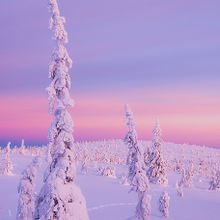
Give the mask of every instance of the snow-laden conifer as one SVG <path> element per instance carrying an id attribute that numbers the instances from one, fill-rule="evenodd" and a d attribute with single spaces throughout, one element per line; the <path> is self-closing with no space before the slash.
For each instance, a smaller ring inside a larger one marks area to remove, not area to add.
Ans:
<path id="1" fill-rule="evenodd" d="M 104 151 L 104 152 L 101 158 L 101 162 L 104 163 L 109 163 L 110 161 L 110 159 L 108 155 L 108 150 Z"/>
<path id="2" fill-rule="evenodd" d="M 129 185 L 129 183 L 127 181 L 127 177 L 124 175 L 121 176 L 121 181 L 118 183 L 125 185 Z"/>
<path id="3" fill-rule="evenodd" d="M 131 110 L 131 108 L 127 103 L 125 106 L 125 112 L 126 110 L 125 117 L 124 121 L 127 121 L 127 125 L 129 129 L 129 130 L 126 135 L 124 139 L 125 144 L 127 144 L 129 149 L 128 156 L 127 155 L 127 160 L 126 164 L 129 165 L 131 165 L 133 159 L 134 147 L 136 143 L 137 145 L 137 137 L 138 139 L 137 133 L 135 129 L 136 123 L 134 122 L 133 113 Z"/>
<path id="4" fill-rule="evenodd" d="M 35 219 L 66 220 L 89 220 L 86 208 L 86 203 L 79 187 L 74 182 L 76 171 L 74 160 L 75 157 L 73 151 L 74 151 L 73 126 L 73 122 L 71 117 L 67 110 L 67 106 L 74 107 L 74 102 L 70 97 L 69 91 L 71 84 L 70 77 L 68 72 L 72 65 L 72 60 L 70 59 L 66 49 L 63 44 L 68 42 L 67 33 L 64 28 L 65 18 L 60 16 L 60 14 L 56 0 L 49 0 L 48 8 L 51 15 L 49 28 L 55 33 L 53 38 L 56 42 L 56 46 L 51 57 L 51 62 L 49 70 L 49 77 L 51 81 L 50 85 L 47 89 L 48 95 L 47 99 L 49 102 L 49 113 L 53 114 L 54 118 L 48 131 L 48 135 L 51 157 L 52 161 L 46 170 L 44 176 L 44 184 L 36 200 L 36 204 Z"/>
<path id="5" fill-rule="evenodd" d="M 115 171 L 115 167 L 112 165 L 108 163 L 104 166 L 104 168 L 100 174 L 100 175 L 104 176 L 113 177 L 111 178 L 116 178 Z"/>
<path id="6" fill-rule="evenodd" d="M 183 169 L 182 171 L 182 175 L 181 179 L 179 183 L 179 186 L 182 186 L 186 188 L 194 189 L 194 186 L 192 178 L 192 173 L 191 171 L 187 169 Z"/>
<path id="7" fill-rule="evenodd" d="M 219 190 L 220 188 L 220 173 L 219 169 L 217 169 L 212 172 L 211 182 L 210 180 L 210 185 L 209 189 L 212 190 Z"/>
<path id="8" fill-rule="evenodd" d="M 53 162 L 52 161 L 51 153 L 51 149 L 52 143 L 50 142 L 47 147 L 47 152 L 46 156 L 47 154 L 46 161 L 49 163 Z"/>
<path id="9" fill-rule="evenodd" d="M 175 184 L 175 188 L 179 189 L 177 188 L 179 188 L 178 179 Z"/>
<path id="10" fill-rule="evenodd" d="M 94 161 L 97 162 L 101 162 L 101 157 L 99 148 L 96 148 L 95 151 Z"/>
<path id="11" fill-rule="evenodd" d="M 162 136 L 158 118 L 157 117 L 155 128 L 154 126 L 153 132 L 152 147 L 152 151 L 151 155 L 148 159 L 147 164 L 146 162 L 147 170 L 147 175 L 150 181 L 150 182 L 161 185 L 167 185 L 168 183 L 168 179 L 166 171 L 166 166 L 165 161 L 163 157 L 162 151 L 162 147 L 161 143 L 162 141 L 161 136 Z"/>
<path id="12" fill-rule="evenodd" d="M 40 157 L 36 157 L 28 167 L 22 172 L 23 176 L 23 177 L 20 181 L 18 188 L 19 198 L 18 202 L 17 217 L 16 219 L 19 220 L 32 220 L 33 218 L 35 208 L 34 201 L 34 196 L 33 194 L 35 186 L 35 183 L 37 175 L 37 167 L 38 169 L 41 165 L 41 159 Z"/>
<path id="13" fill-rule="evenodd" d="M 81 165 L 81 171 L 85 174 L 91 172 L 91 169 L 89 164 L 90 160 L 90 156 L 89 153 L 85 147 L 84 152 L 84 154 L 83 159 Z"/>
<path id="14" fill-rule="evenodd" d="M 153 130 L 153 134 L 152 143 L 154 144 L 154 148 L 161 148 L 161 144 L 162 140 L 161 138 L 162 134 L 162 131 L 160 127 L 159 120 L 160 119 L 156 118 L 156 122 L 155 126 Z"/>
<path id="15" fill-rule="evenodd" d="M 13 165 L 10 159 L 10 153 L 11 151 L 10 146 L 11 142 L 8 142 L 6 149 L 5 159 L 5 163 L 4 174 L 11 175 L 12 175 L 11 169 L 12 171 L 13 169 Z"/>
<path id="16" fill-rule="evenodd" d="M 22 141 L 20 149 L 20 154 L 25 155 L 26 153 L 26 149 L 24 143 L 24 139 L 22 139 Z"/>
<path id="17" fill-rule="evenodd" d="M 152 149 L 149 147 L 148 146 L 144 153 L 144 161 L 147 165 L 148 159 L 151 155 L 151 153 Z"/>
<path id="18" fill-rule="evenodd" d="M 129 130 L 124 139 L 125 144 L 127 144 L 129 149 L 127 160 L 127 165 L 129 165 L 128 179 L 132 182 L 134 177 L 136 174 L 139 167 L 143 168 L 144 166 L 144 157 L 143 159 L 144 154 L 142 146 L 138 141 L 137 138 L 138 138 L 137 133 L 135 129 L 135 124 L 133 116 L 133 111 L 132 113 L 131 108 L 127 103 L 125 106 L 126 113 L 125 114 L 125 120 L 127 120 L 127 125 L 129 128 Z"/>
<path id="19" fill-rule="evenodd" d="M 166 218 L 170 217 L 169 216 L 169 212 L 168 207 L 169 209 L 169 203 L 170 197 L 169 197 L 167 192 L 165 190 L 161 195 L 159 200 L 158 203 L 159 207 L 158 208 L 159 212 L 161 212 L 162 216 Z"/>
<path id="20" fill-rule="evenodd" d="M 136 175 L 135 175 L 131 184 L 132 187 L 130 191 L 136 191 L 138 194 L 138 202 L 136 207 L 135 218 L 136 219 L 138 219 L 145 220 L 149 218 L 151 211 L 151 197 L 148 193 L 149 189 L 150 189 L 149 182 L 148 178 L 142 168 L 142 167 L 137 165 Z"/>
<path id="21" fill-rule="evenodd" d="M 144 154 L 142 146 L 138 141 L 137 138 L 138 138 L 137 133 L 135 129 L 135 124 L 133 116 L 133 111 L 132 113 L 131 108 L 127 103 L 125 106 L 126 113 L 125 114 L 125 120 L 127 120 L 127 124 L 129 128 L 129 130 L 124 139 L 124 142 L 128 145 L 129 149 L 129 151 L 127 159 L 127 165 L 129 165 L 129 169 L 128 178 L 130 180 L 131 184 L 132 187 L 130 191 L 136 191 L 138 194 L 138 203 L 136 207 L 136 211 L 134 219 L 135 218 L 144 220 L 148 218 L 150 214 L 151 208 L 150 202 L 151 200 L 151 196 L 147 194 L 147 193 L 149 189 L 149 182 L 148 178 L 143 170 L 144 164 Z"/>
<path id="22" fill-rule="evenodd" d="M 181 185 L 177 190 L 177 192 L 178 196 L 183 197 L 184 193 L 183 195 L 183 191 Z"/>
<path id="23" fill-rule="evenodd" d="M 182 166 L 183 166 L 182 162 L 183 158 L 181 158 L 178 160 L 175 156 L 174 161 L 174 171 L 181 172 L 183 168 Z"/>

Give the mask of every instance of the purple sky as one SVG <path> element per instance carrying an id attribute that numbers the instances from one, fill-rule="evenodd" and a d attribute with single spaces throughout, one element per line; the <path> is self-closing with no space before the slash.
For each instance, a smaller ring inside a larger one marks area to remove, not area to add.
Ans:
<path id="1" fill-rule="evenodd" d="M 61 14 L 67 21 L 65 26 L 69 37 L 69 42 L 66 47 L 73 62 L 73 67 L 70 71 L 72 82 L 71 96 L 75 101 L 75 107 L 70 110 L 75 124 L 74 139 L 79 140 L 92 140 L 114 138 L 123 138 L 127 131 L 127 127 L 123 121 L 124 115 L 124 104 L 130 104 L 137 124 L 137 131 L 140 139 L 151 140 L 153 127 L 158 116 L 165 141 L 203 145 L 220 148 L 220 1 L 214 0 L 168 1 L 160 0 L 126 0 L 58 1 Z M 48 28 L 49 13 L 47 11 L 47 1 L 31 0 L 12 0 L 8 1 L 0 0 L 0 69 L 1 73 L 0 88 L 0 144 L 4 145 L 9 141 L 20 144 L 22 138 L 29 144 L 35 144 L 47 143 L 46 132 L 53 117 L 47 114 L 48 108 L 45 89 L 49 84 L 48 73 L 48 66 L 54 45 L 52 38 L 53 34 Z"/>

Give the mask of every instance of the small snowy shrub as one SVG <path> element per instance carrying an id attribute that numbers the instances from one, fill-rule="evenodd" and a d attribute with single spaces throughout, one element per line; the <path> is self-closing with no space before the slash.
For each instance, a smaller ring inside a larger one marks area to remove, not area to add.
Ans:
<path id="1" fill-rule="evenodd" d="M 220 188 L 220 172 L 218 170 L 214 170 L 212 173 L 212 177 L 210 182 L 210 186 L 209 189 L 212 190 L 219 190 Z"/>
<path id="2" fill-rule="evenodd" d="M 169 197 L 167 192 L 165 191 L 161 194 L 160 198 L 158 202 L 159 206 L 158 209 L 160 213 L 161 211 L 162 216 L 166 218 L 170 217 L 169 216 L 169 212 L 168 207 L 169 209 L 169 203 L 170 197 Z"/>
<path id="3" fill-rule="evenodd" d="M 91 172 L 91 169 L 89 164 L 90 158 L 89 154 L 85 148 L 84 152 L 84 156 L 81 164 L 81 171 L 85 174 Z"/>
<path id="4" fill-rule="evenodd" d="M 129 183 L 127 181 L 127 177 L 124 175 L 121 176 L 121 181 L 118 183 L 125 185 L 129 185 Z"/>
<path id="5" fill-rule="evenodd" d="M 178 180 L 177 182 L 176 180 L 175 187 L 175 188 L 179 188 Z"/>
<path id="6" fill-rule="evenodd" d="M 186 188 L 194 189 L 194 183 L 193 185 L 192 175 L 191 171 L 183 169 L 182 174 L 182 176 L 181 180 L 179 184 L 179 186 L 182 186 Z"/>
<path id="7" fill-rule="evenodd" d="M 177 190 L 177 192 L 178 196 L 183 197 L 184 193 L 183 195 L 183 191 L 181 185 Z"/>
<path id="8" fill-rule="evenodd" d="M 97 171 L 100 176 L 101 174 L 102 173 L 104 169 L 104 165 L 102 164 L 101 164 L 97 167 L 99 168 L 95 171 Z"/>
<path id="9" fill-rule="evenodd" d="M 19 220 L 32 220 L 33 218 L 35 207 L 34 202 L 34 198 L 33 191 L 34 193 L 35 184 L 37 173 L 37 167 L 38 169 L 41 165 L 41 159 L 40 157 L 36 157 L 28 167 L 22 172 L 23 176 L 23 177 L 20 181 L 18 188 L 18 193 L 20 193 L 18 202 L 17 217 L 16 219 Z"/>
<path id="10" fill-rule="evenodd" d="M 175 168 L 174 166 L 174 171 L 181 172 L 183 168 L 182 167 L 182 157 L 179 161 L 175 156 L 174 161 L 176 162 L 174 164 Z"/>
<path id="11" fill-rule="evenodd" d="M 22 139 L 22 141 L 20 149 L 20 154 L 25 155 L 26 155 L 26 149 L 24 143 L 24 139 Z"/>
<path id="12" fill-rule="evenodd" d="M 108 163 L 105 167 L 104 165 L 104 169 L 102 169 L 102 171 L 100 173 L 101 176 L 106 176 L 114 178 L 116 178 L 115 171 L 115 167 L 109 164 Z"/>
<path id="13" fill-rule="evenodd" d="M 10 141 L 7 145 L 6 149 L 5 162 L 4 174 L 11 175 L 12 175 L 11 169 L 12 170 L 13 170 L 13 166 L 11 161 L 10 158 L 10 151 L 11 153 L 10 146 L 11 142 Z"/>

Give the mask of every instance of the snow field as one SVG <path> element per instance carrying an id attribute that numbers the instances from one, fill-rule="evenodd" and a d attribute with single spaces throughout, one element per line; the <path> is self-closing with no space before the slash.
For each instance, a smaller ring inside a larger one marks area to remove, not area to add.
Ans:
<path id="1" fill-rule="evenodd" d="M 215 220 L 219 219 L 220 213 L 220 191 L 216 190 L 209 190 L 211 174 L 211 171 L 219 161 L 219 150 L 196 146 L 180 145 L 169 143 L 163 143 L 163 154 L 169 159 L 171 168 L 173 169 L 175 163 L 174 158 L 180 159 L 183 156 L 183 166 L 186 167 L 188 160 L 194 160 L 194 169 L 197 170 L 201 159 L 205 160 L 205 165 L 209 170 L 208 175 L 201 175 L 198 173 L 193 176 L 194 189 L 183 188 L 184 197 L 177 196 L 177 188 L 175 188 L 175 183 L 181 180 L 181 173 L 170 169 L 167 172 L 169 182 L 166 187 L 150 183 L 150 188 L 149 193 L 152 197 L 151 204 L 151 214 L 149 219 L 155 220 L 162 219 L 161 214 L 158 210 L 158 201 L 163 191 L 167 191 L 170 198 L 169 211 L 169 219 L 174 220 L 193 220 L 197 219 L 202 220 Z M 86 147 L 90 155 L 94 155 L 95 149 L 100 149 L 100 161 L 103 159 L 104 152 L 108 151 L 107 158 L 116 153 L 120 154 L 121 164 L 112 164 L 115 168 L 116 178 L 112 178 L 98 175 L 97 168 L 100 164 L 109 164 L 107 162 L 91 161 L 95 159 L 90 159 L 89 165 L 92 172 L 84 174 L 81 170 L 81 161 L 78 161 L 75 183 L 79 185 L 86 200 L 88 213 L 90 220 L 125 220 L 131 218 L 135 213 L 135 209 L 138 198 L 135 192 L 128 193 L 131 187 L 126 185 L 120 184 L 122 175 L 126 175 L 128 171 L 128 166 L 123 164 L 126 157 L 127 149 L 121 140 L 110 140 L 112 141 L 86 142 L 76 144 L 76 154 L 79 155 Z M 8 220 L 16 218 L 19 194 L 17 193 L 17 189 L 19 182 L 22 177 L 21 172 L 30 164 L 34 157 L 30 155 L 23 155 L 12 153 L 9 157 L 13 164 L 12 176 L 0 173 L 0 203 L 1 207 L 0 216 L 0 220 Z M 48 164 L 43 156 L 43 162 L 41 167 L 38 172 L 35 191 L 38 193 L 43 184 L 43 174 Z M 2 168 L 4 167 L 4 161 L 5 155 L 2 149 L 0 155 L 0 160 Z M 149 142 L 141 142 L 145 151 L 149 146 Z"/>

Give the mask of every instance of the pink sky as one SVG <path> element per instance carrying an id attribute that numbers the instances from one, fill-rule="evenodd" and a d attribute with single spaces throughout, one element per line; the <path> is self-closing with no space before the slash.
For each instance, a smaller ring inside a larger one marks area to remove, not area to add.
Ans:
<path id="1" fill-rule="evenodd" d="M 219 101 L 218 97 L 205 97 L 200 95 L 184 94 L 167 93 L 164 96 L 159 93 L 146 91 L 142 91 L 132 95 L 140 97 L 136 100 L 134 99 L 130 103 L 134 116 L 139 139 L 146 140 L 151 140 L 152 136 L 152 131 L 157 116 L 159 118 L 163 134 L 164 141 L 179 143 L 187 143 L 217 147 L 220 140 L 219 133 L 220 128 L 219 117 Z M 122 139 L 126 133 L 128 129 L 124 120 L 124 102 L 114 94 L 111 98 L 106 94 L 94 94 L 88 97 L 84 95 L 75 95 L 75 107 L 69 109 L 74 121 L 74 136 L 75 140 L 90 140 L 111 139 L 115 138 Z M 43 93 L 27 95 L 22 94 L 2 96 L 0 105 L 5 107 L 0 109 L 1 121 L 0 127 L 1 135 L 4 141 L 13 139 L 17 143 L 19 139 L 23 138 L 29 142 L 43 143 L 47 143 L 46 131 L 49 127 L 53 117 L 47 113 L 48 105 Z M 158 100 L 166 98 L 164 103 L 158 102 Z"/>
<path id="2" fill-rule="evenodd" d="M 118 138 L 123 139 L 128 129 L 124 120 L 124 104 L 129 104 L 133 112 L 139 138 L 145 140 L 151 140 L 153 128 L 157 117 L 160 121 L 164 140 L 177 143 L 187 143 L 220 148 L 220 23 L 220 1 L 214 0 L 193 0 L 189 1 L 161 0 L 139 0 L 73 1 L 64 1 L 58 0 L 61 15 L 66 17 L 67 22 L 65 26 L 68 33 L 69 42 L 66 46 L 68 52 L 73 61 L 73 68 L 69 71 L 72 81 L 71 96 L 75 102 L 75 107 L 69 110 L 73 118 L 74 124 L 74 140 L 94 140 Z M 48 106 L 45 89 L 49 85 L 48 72 L 48 66 L 54 45 L 52 34 L 48 28 L 49 15 L 46 2 L 37 0 L 11 0 L 9 1 L 0 1 L 0 26 L 2 34 L 0 38 L 0 69 L 1 73 L 0 88 L 0 145 L 6 145 L 9 140 L 14 144 L 20 144 L 23 138 L 27 144 L 48 144 L 46 133 L 54 116 L 48 114 Z"/>

